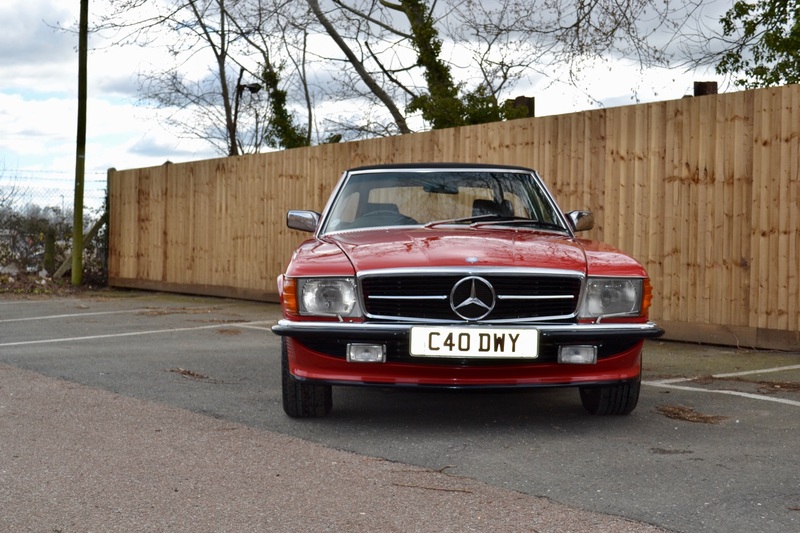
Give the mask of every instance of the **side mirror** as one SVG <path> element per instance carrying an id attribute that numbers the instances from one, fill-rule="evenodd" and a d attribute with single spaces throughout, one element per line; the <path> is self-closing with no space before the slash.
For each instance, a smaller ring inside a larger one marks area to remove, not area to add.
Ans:
<path id="1" fill-rule="evenodd" d="M 295 210 L 290 210 L 287 214 L 287 226 L 292 229 L 309 232 L 315 232 L 318 226 L 320 219 L 320 214 L 313 211 Z"/>
<path id="2" fill-rule="evenodd" d="M 593 214 L 588 211 L 572 211 L 566 214 L 573 227 L 574 231 L 578 232 L 591 230 L 594 226 Z"/>

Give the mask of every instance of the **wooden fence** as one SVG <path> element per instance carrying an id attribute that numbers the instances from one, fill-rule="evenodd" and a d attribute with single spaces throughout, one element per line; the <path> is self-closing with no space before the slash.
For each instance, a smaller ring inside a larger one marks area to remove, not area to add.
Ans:
<path id="1" fill-rule="evenodd" d="M 565 210 L 590 208 L 595 214 L 596 226 L 588 235 L 614 244 L 644 262 L 653 281 L 655 298 L 651 314 L 674 339 L 782 349 L 799 349 L 800 339 L 800 86 L 792 86 L 709 96 L 427 132 L 403 136 L 140 169 L 109 172 L 111 285 L 275 301 L 277 275 L 282 272 L 294 247 L 308 235 L 285 228 L 285 212 L 292 207 L 320 210 L 343 170 L 357 165 L 398 162 L 455 161 L 521 165 L 538 169 Z"/>

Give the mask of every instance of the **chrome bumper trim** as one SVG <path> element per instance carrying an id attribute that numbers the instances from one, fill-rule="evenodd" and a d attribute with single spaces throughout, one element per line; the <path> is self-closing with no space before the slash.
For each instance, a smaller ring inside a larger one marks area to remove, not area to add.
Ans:
<path id="1" fill-rule="evenodd" d="M 312 322 L 304 321 L 300 322 L 282 319 L 271 329 L 275 334 L 286 336 L 323 335 L 360 335 L 373 338 L 384 336 L 391 336 L 395 337 L 408 334 L 411 327 L 420 324 L 404 323 Z M 518 324 L 514 327 L 537 329 L 544 338 L 574 338 L 607 337 L 621 336 L 631 338 L 653 338 L 662 336 L 665 331 L 652 322 L 632 324 L 607 323 L 593 324 L 543 324 L 539 325 L 527 324 Z M 494 324 L 482 323 L 474 326 L 490 327 Z M 464 324 L 452 324 L 452 326 L 471 327 Z"/>

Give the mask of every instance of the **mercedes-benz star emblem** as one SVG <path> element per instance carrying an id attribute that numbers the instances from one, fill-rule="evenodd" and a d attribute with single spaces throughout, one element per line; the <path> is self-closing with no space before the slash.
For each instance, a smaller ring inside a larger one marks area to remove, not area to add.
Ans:
<path id="1" fill-rule="evenodd" d="M 496 302 L 496 294 L 491 284 L 486 280 L 477 276 L 469 276 L 462 279 L 455 284 L 450 294 L 450 302 L 452 310 L 463 319 L 472 321 L 479 320 L 487 316 L 494 309 Z"/>

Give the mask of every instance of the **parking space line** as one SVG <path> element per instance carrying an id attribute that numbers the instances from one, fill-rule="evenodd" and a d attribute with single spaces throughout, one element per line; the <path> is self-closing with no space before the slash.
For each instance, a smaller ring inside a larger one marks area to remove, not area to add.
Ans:
<path id="1" fill-rule="evenodd" d="M 63 318 L 84 317 L 88 316 L 109 315 L 131 313 L 138 313 L 148 311 L 145 309 L 135 309 L 133 310 L 124 310 L 116 311 L 98 312 L 76 313 L 43 316 L 19 318 L 7 319 L 0 319 L 0 323 L 31 321 Z"/>
<path id="2" fill-rule="evenodd" d="M 643 385 L 695 392 L 726 394 L 764 401 L 767 401 L 789 405 L 800 406 L 800 401 L 789 400 L 785 399 L 737 391 L 714 389 L 706 389 L 676 384 L 680 383 L 684 383 L 692 381 L 697 378 L 692 377 L 688 378 L 676 378 L 653 381 L 642 381 Z M 731 377 L 737 377 L 767 373 L 792 370 L 800 370 L 800 365 L 791 365 L 789 366 L 775 367 L 730 373 L 715 374 L 710 377 L 717 379 L 723 379 Z"/>
<path id="3" fill-rule="evenodd" d="M 0 319 L 0 323 L 17 322 L 43 320 L 63 318 L 69 318 L 91 316 L 109 315 L 131 313 L 145 313 L 159 310 L 150 306 L 145 308 L 141 308 L 129 310 L 105 311 L 78 313 L 63 314 L 32 317 L 5 319 Z M 232 306 L 235 304 L 222 304 L 213 306 L 217 309 Z M 196 306 L 192 307 L 186 307 L 187 310 L 200 309 L 206 309 L 206 306 Z M 164 308 L 168 310 L 171 308 Z"/>
<path id="4" fill-rule="evenodd" d="M 253 329 L 263 331 L 271 331 L 271 326 L 277 323 L 274 319 L 273 321 L 255 322 L 251 322 L 244 325 L 241 324 L 237 326 L 246 329 Z M 262 326 L 256 325 L 261 323 L 265 324 Z"/>
<path id="5" fill-rule="evenodd" d="M 92 340 L 116 338 L 134 336 L 161 334 L 168 333 L 204 330 L 217 328 L 234 327 L 240 327 L 244 328 L 252 325 L 254 323 L 248 322 L 246 323 L 238 323 L 218 324 L 181 328 L 176 328 L 123 333 L 76 337 L 53 339 L 45 339 L 29 341 L 24 341 L 4 343 L 0 343 L 0 348 L 8 347 L 43 344 L 50 344 L 66 342 L 88 341 Z"/>
<path id="6" fill-rule="evenodd" d="M 10 300 L 0 300 L 0 305 L 7 305 L 28 304 L 45 303 L 49 303 L 49 300 L 22 300 L 12 299 Z"/>
<path id="7" fill-rule="evenodd" d="M 730 390 L 708 389 L 676 385 L 669 383 L 657 381 L 649 382 L 644 380 L 641 384 L 652 386 L 678 390 L 705 393 L 712 393 L 723 394 L 770 402 L 778 403 L 800 407 L 800 401 L 789 400 L 785 399 Z"/>
<path id="8" fill-rule="evenodd" d="M 777 367 L 771 368 L 754 370 L 731 373 L 713 375 L 714 378 L 736 377 L 755 374 L 776 372 L 788 370 L 800 370 L 800 365 L 792 365 L 790 366 Z"/>

